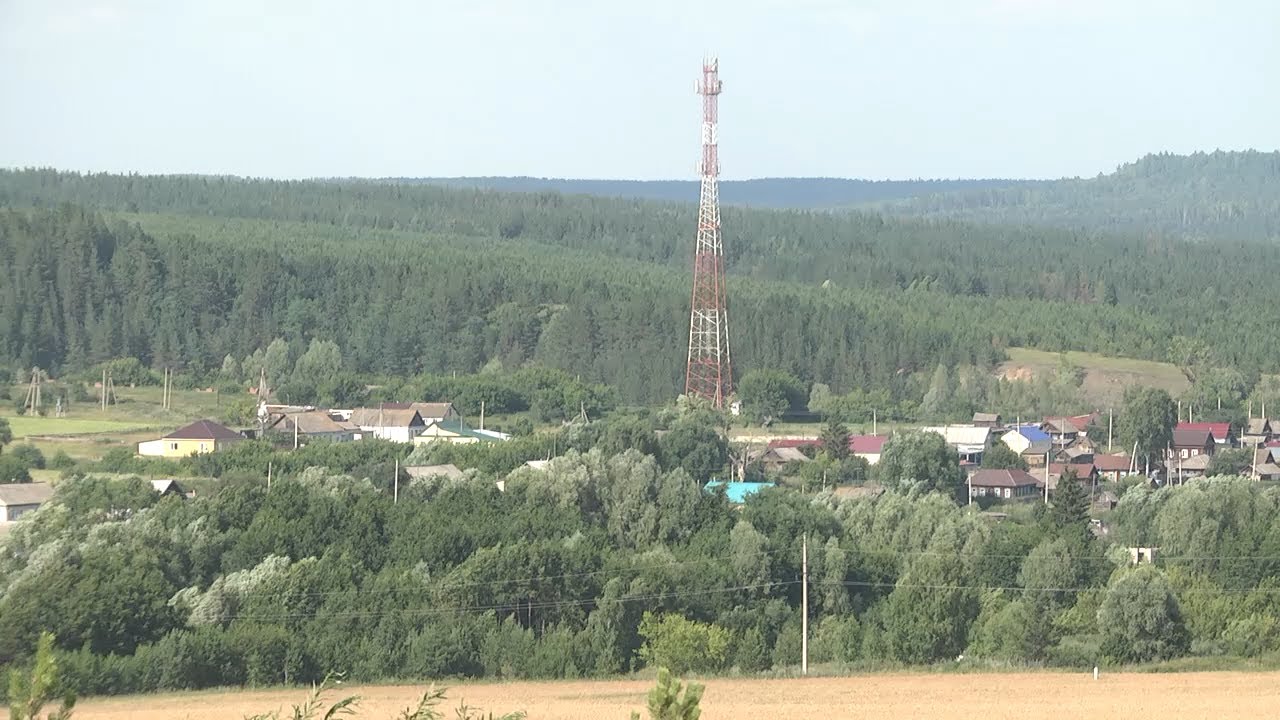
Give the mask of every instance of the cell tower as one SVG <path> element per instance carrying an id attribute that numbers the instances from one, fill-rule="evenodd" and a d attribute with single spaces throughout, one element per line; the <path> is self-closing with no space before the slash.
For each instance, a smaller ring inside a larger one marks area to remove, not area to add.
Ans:
<path id="1" fill-rule="evenodd" d="M 704 60 L 697 92 L 703 97 L 702 154 L 699 170 L 701 177 L 700 203 L 695 254 L 688 360 L 685 395 L 707 398 L 716 408 L 723 408 L 732 393 L 732 378 L 729 346 L 725 276 L 718 195 L 718 96 L 723 88 L 718 73 L 718 59 Z"/>

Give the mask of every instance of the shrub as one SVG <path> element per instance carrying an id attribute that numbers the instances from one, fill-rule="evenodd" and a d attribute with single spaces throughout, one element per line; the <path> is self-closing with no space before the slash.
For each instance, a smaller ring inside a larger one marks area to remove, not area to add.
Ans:
<path id="1" fill-rule="evenodd" d="M 664 667 L 681 674 L 691 671 L 714 671 L 723 667 L 727 654 L 729 635 L 728 631 L 713 624 L 697 622 L 675 614 L 666 614 L 658 616 L 646 611 L 639 626 L 639 635 L 646 639 L 640 651 L 640 658 L 648 665 Z"/>
<path id="2" fill-rule="evenodd" d="M 74 459 L 69 456 L 65 451 L 60 449 L 48 460 L 48 467 L 57 470 L 64 470 L 74 467 L 76 463 Z"/>
<path id="3" fill-rule="evenodd" d="M 22 483 L 30 482 L 31 478 L 27 465 L 21 458 L 16 456 L 11 453 L 6 453 L 0 456 L 0 483 L 9 483 L 13 482 Z"/>
<path id="4" fill-rule="evenodd" d="M 29 444 L 13 445 L 9 450 L 9 454 L 23 461 L 28 469 L 44 469 L 46 465 L 45 457 L 41 451 L 33 445 Z"/>

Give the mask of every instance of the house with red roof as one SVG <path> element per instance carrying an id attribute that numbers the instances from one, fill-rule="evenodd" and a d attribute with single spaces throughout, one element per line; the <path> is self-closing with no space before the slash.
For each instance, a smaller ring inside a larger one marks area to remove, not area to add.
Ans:
<path id="1" fill-rule="evenodd" d="M 888 435 L 862 435 L 849 437 L 849 449 L 852 456 L 863 458 L 872 466 L 879 462 L 885 444 L 888 439 Z"/>
<path id="2" fill-rule="evenodd" d="M 1208 431 L 1218 447 L 1234 447 L 1236 440 L 1236 436 L 1230 422 L 1179 422 L 1175 429 L 1193 431 Z"/>

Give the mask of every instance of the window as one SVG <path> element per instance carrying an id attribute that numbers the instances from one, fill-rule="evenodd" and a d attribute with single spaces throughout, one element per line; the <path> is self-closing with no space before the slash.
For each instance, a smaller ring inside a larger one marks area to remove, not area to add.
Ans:
<path id="1" fill-rule="evenodd" d="M 1009 488 L 1005 488 L 1004 491 L 1004 497 L 1006 498 L 1010 498 L 1011 496 L 1011 491 Z"/>
<path id="2" fill-rule="evenodd" d="M 172 442 L 174 443 L 170 443 L 170 449 L 173 450 L 178 450 L 179 446 L 180 445 L 176 442 Z"/>

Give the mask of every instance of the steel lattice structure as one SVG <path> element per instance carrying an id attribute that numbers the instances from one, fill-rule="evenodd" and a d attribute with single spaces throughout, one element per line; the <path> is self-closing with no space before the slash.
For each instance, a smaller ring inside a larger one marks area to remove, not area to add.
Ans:
<path id="1" fill-rule="evenodd" d="M 702 76 L 696 90 L 703 97 L 702 154 L 699 170 L 701 177 L 700 203 L 695 253 L 686 386 L 685 395 L 707 398 L 716 408 L 723 408 L 732 393 L 732 377 L 729 344 L 724 262 L 718 194 L 718 97 L 723 87 L 718 75 L 718 60 L 711 59 L 703 62 Z"/>

